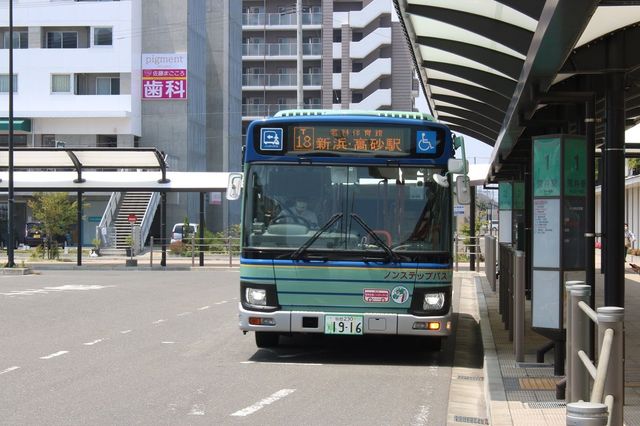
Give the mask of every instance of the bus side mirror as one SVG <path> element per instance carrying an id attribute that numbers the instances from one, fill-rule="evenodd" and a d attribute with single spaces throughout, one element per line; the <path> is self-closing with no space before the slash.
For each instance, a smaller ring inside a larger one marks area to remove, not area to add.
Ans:
<path id="1" fill-rule="evenodd" d="M 470 185 L 469 178 L 463 175 L 459 175 L 456 179 L 456 193 L 458 204 L 465 205 L 470 204 Z"/>
<path id="2" fill-rule="evenodd" d="M 227 190 L 226 193 L 226 199 L 232 201 L 239 199 L 241 193 L 243 176 L 242 173 L 229 173 Z"/>

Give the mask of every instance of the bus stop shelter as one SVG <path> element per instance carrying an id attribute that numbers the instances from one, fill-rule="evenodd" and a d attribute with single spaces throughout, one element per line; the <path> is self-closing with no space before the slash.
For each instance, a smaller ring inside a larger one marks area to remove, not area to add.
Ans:
<path id="1" fill-rule="evenodd" d="M 11 172 L 9 168 L 9 151 L 0 151 L 0 191 L 8 191 L 10 176 L 14 192 L 61 192 L 76 193 L 78 202 L 78 242 L 82 241 L 82 197 L 85 192 L 129 192 L 144 191 L 160 193 L 160 227 L 162 246 L 161 266 L 166 266 L 166 196 L 168 192 L 198 192 L 200 196 L 200 223 L 204 223 L 204 193 L 214 191 L 225 191 L 228 185 L 229 173 L 223 172 L 180 172 L 168 171 L 163 154 L 154 148 L 113 149 L 81 148 L 76 149 L 66 148 L 36 149 L 14 149 Z M 77 258 L 77 266 L 82 265 L 82 250 L 78 249 Z M 204 227 L 199 227 L 200 238 L 204 238 Z M 13 245 L 9 244 L 8 250 L 13 250 Z"/>
<path id="2" fill-rule="evenodd" d="M 593 288 L 595 276 L 594 253 L 595 240 L 594 195 L 597 156 L 599 183 L 603 190 L 602 245 L 607 248 L 603 266 L 605 274 L 605 305 L 624 307 L 624 157 L 634 155 L 630 146 L 625 146 L 624 131 L 640 121 L 640 35 L 640 2 L 617 0 L 579 0 L 575 1 L 545 0 L 462 0 L 453 2 L 442 0 L 394 0 L 410 49 L 421 87 L 433 115 L 456 132 L 471 136 L 493 147 L 490 167 L 485 180 L 485 184 L 515 181 L 525 182 L 524 249 L 529 255 L 532 249 L 532 142 L 537 136 L 550 134 L 579 135 L 587 139 L 586 203 L 583 234 L 586 283 Z M 531 256 L 527 256 L 528 288 L 531 280 Z"/>

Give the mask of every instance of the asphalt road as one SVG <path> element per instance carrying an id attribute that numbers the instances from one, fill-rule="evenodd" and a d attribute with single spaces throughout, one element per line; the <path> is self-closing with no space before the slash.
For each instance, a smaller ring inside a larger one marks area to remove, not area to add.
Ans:
<path id="1" fill-rule="evenodd" d="M 27 277 L 0 276 L 0 424 L 158 424 L 435 425 L 446 424 L 453 345 L 441 353 L 411 339 L 389 338 L 333 338 L 316 336 L 287 339 L 275 350 L 257 350 L 252 334 L 244 335 L 237 329 L 238 271 L 222 270 L 215 272 L 48 271 Z"/>

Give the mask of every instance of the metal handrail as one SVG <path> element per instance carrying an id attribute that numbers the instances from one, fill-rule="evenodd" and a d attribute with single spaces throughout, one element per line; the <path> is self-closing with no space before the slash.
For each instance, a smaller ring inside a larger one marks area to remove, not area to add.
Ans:
<path id="1" fill-rule="evenodd" d="M 567 385 L 566 398 L 569 403 L 567 410 L 568 417 L 583 409 L 586 404 L 574 405 L 579 401 L 588 401 L 594 408 L 594 415 L 601 416 L 600 407 L 604 404 L 608 411 L 608 425 L 623 425 L 624 377 L 624 357 L 623 353 L 624 341 L 624 308 L 616 307 L 601 307 L 594 311 L 587 303 L 590 297 L 591 287 L 586 285 L 581 281 L 570 281 L 565 284 L 568 295 L 567 312 L 567 374 Z M 599 338 L 599 353 L 597 367 L 584 350 L 591 346 L 590 324 L 587 317 L 597 325 Z M 593 387 L 589 396 L 589 381 L 593 379 Z M 586 416 L 584 424 L 591 424 Z"/>
<path id="2" fill-rule="evenodd" d="M 109 246 L 110 242 L 108 230 L 112 222 L 122 195 L 122 192 L 113 192 L 110 197 L 100 222 L 96 230 L 96 238 L 100 240 L 102 245 Z M 106 231 L 102 230 L 106 229 Z"/>

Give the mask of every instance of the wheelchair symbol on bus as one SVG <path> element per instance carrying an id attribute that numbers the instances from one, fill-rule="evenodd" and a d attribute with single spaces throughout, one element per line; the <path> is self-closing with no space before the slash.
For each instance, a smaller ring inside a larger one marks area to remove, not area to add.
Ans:
<path id="1" fill-rule="evenodd" d="M 282 129 L 278 128 L 261 128 L 260 149 L 263 150 L 280 151 L 283 149 L 282 134 Z"/>
<path id="2" fill-rule="evenodd" d="M 436 154 L 436 131 L 418 131 L 416 138 L 416 153 L 427 154 Z"/>

